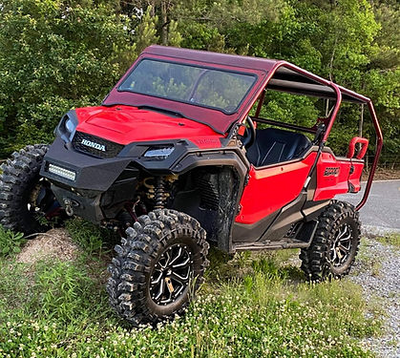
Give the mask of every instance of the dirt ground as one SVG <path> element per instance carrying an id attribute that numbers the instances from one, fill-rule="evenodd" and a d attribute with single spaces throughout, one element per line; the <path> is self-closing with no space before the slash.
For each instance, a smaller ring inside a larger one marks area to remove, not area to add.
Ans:
<path id="1" fill-rule="evenodd" d="M 73 261 L 79 254 L 80 250 L 76 244 L 72 242 L 72 241 L 65 229 L 53 229 L 46 233 L 40 234 L 34 239 L 28 241 L 17 258 L 17 262 L 19 262 L 32 265 L 41 260 L 50 258 L 51 259 L 58 259 L 62 261 Z"/>
<path id="2" fill-rule="evenodd" d="M 378 168 L 374 176 L 374 180 L 387 180 L 400 179 L 400 169 L 388 169 Z M 362 180 L 367 180 L 369 173 L 365 171 L 364 171 L 362 176 Z"/>

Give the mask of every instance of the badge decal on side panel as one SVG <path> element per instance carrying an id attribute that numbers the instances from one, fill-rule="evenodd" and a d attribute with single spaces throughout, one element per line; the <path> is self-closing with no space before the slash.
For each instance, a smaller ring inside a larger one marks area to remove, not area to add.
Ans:
<path id="1" fill-rule="evenodd" d="M 324 176 L 338 176 L 340 172 L 340 167 L 327 167 L 324 172 Z"/>

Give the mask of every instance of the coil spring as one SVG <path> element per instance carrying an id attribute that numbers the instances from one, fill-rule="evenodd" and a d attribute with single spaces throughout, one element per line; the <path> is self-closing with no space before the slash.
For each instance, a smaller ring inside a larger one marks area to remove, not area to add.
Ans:
<path id="1" fill-rule="evenodd" d="M 163 209 L 165 205 L 165 197 L 166 199 L 165 190 L 165 182 L 163 177 L 158 177 L 157 180 L 155 192 L 155 204 L 154 208 L 157 209 Z"/>

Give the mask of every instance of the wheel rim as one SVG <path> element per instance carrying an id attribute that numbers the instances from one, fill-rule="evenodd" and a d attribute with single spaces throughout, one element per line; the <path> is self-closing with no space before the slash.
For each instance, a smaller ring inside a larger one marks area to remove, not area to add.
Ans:
<path id="1" fill-rule="evenodd" d="M 350 254 L 352 246 L 352 232 L 351 228 L 349 224 L 343 224 L 339 229 L 336 234 L 331 247 L 329 254 L 329 260 L 331 264 L 335 267 L 339 267 L 343 266 L 346 262 Z"/>
<path id="2" fill-rule="evenodd" d="M 170 246 L 164 251 L 155 265 L 154 270 L 150 279 L 150 284 L 149 288 L 150 292 L 150 296 L 155 304 L 165 306 L 174 302 L 186 291 L 191 277 L 193 260 L 192 262 L 192 255 L 189 249 L 186 245 L 178 244 Z"/>

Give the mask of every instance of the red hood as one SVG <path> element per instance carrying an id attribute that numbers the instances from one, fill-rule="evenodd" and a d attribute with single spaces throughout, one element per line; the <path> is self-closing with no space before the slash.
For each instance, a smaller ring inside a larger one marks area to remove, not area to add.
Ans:
<path id="1" fill-rule="evenodd" d="M 157 141 L 172 139 L 188 139 L 201 148 L 215 148 L 221 146 L 220 139 L 222 136 L 214 131 L 208 126 L 195 121 L 183 118 L 177 118 L 157 112 L 147 110 L 143 110 L 136 107 L 119 105 L 111 107 L 102 106 L 96 107 L 77 108 L 76 111 L 79 121 L 77 130 L 118 143 L 125 145 L 134 142 Z"/>

